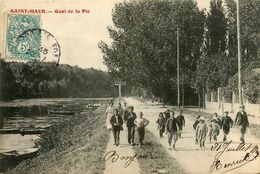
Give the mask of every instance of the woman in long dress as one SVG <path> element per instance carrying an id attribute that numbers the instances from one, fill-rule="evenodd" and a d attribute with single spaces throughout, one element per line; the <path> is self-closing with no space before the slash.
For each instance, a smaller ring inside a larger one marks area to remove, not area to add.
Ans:
<path id="1" fill-rule="evenodd" d="M 110 102 L 109 105 L 108 109 L 107 107 L 105 114 L 106 112 L 106 125 L 107 129 L 111 129 L 112 127 L 111 123 L 110 125 L 110 120 L 113 114 L 114 114 L 114 111 L 113 104 L 114 106 L 113 102 Z"/>

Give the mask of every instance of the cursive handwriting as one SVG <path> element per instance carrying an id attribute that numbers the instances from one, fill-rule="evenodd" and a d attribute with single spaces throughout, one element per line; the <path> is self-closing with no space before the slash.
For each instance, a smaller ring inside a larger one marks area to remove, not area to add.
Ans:
<path id="1" fill-rule="evenodd" d="M 232 141 L 228 141 L 230 142 L 222 143 L 215 143 L 211 148 L 212 151 L 216 151 L 217 152 L 214 158 L 214 160 L 210 167 L 210 168 L 209 172 L 212 173 L 213 171 L 222 170 L 222 173 L 225 173 L 233 170 L 243 166 L 250 162 L 255 160 L 258 156 L 259 158 L 259 148 L 257 145 L 241 143 L 237 147 L 233 148 L 230 147 Z M 237 151 L 243 152 L 246 154 L 240 158 L 227 163 L 222 163 L 221 160 L 222 155 L 227 152 L 239 152 Z"/>
<path id="2" fill-rule="evenodd" d="M 104 159 L 105 163 L 106 161 L 111 160 L 112 163 L 114 163 L 119 160 L 125 161 L 125 163 L 124 167 L 126 168 L 136 159 L 154 159 L 154 156 L 152 154 L 148 154 L 140 155 L 136 153 L 132 155 L 128 156 L 121 156 L 115 151 L 110 151 L 108 152 L 104 155 L 103 161 Z"/>

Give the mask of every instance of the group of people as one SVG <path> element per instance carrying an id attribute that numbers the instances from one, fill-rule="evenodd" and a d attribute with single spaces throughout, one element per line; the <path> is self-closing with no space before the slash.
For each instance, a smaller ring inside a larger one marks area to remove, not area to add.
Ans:
<path id="1" fill-rule="evenodd" d="M 135 145 L 135 134 L 137 131 L 139 141 L 138 143 L 141 148 L 143 144 L 145 132 L 145 128 L 149 123 L 148 119 L 143 118 L 143 114 L 141 111 L 137 117 L 133 106 L 127 106 L 125 101 L 122 108 L 120 101 L 115 108 L 113 102 L 110 102 L 109 106 L 106 111 L 106 123 L 107 129 L 111 129 L 113 131 L 114 139 L 114 145 L 118 146 L 120 142 L 120 133 L 123 129 L 123 124 L 125 123 L 127 129 L 128 139 L 128 143 L 131 145 Z M 208 135 L 210 141 L 217 142 L 217 138 L 220 134 L 220 130 L 223 129 L 223 142 L 227 141 L 227 137 L 230 131 L 234 124 L 239 126 L 241 136 L 240 137 L 241 144 L 246 142 L 244 137 L 246 130 L 249 125 L 247 114 L 244 106 L 240 106 L 240 111 L 238 112 L 234 122 L 229 115 L 228 111 L 224 112 L 223 117 L 218 116 L 218 114 L 214 112 L 213 118 L 209 121 L 209 125 L 207 125 L 204 117 L 198 116 L 197 117 L 193 125 L 195 132 L 195 143 L 200 145 L 201 149 L 205 147 L 205 142 Z M 182 132 L 183 127 L 185 127 L 185 119 L 181 110 L 178 111 L 178 114 L 175 118 L 175 111 L 167 109 L 165 112 L 160 112 L 158 118 L 156 122 L 158 126 L 159 133 L 159 137 L 163 138 L 164 133 L 167 133 L 169 146 L 175 150 L 175 146 L 178 139 L 181 138 Z"/>
<path id="2" fill-rule="evenodd" d="M 177 117 L 175 117 L 175 112 L 168 109 L 163 113 L 159 113 L 159 117 L 157 121 L 156 121 L 158 126 L 159 134 L 160 138 L 163 138 L 163 135 L 165 131 L 168 136 L 168 140 L 169 146 L 172 146 L 175 151 L 175 145 L 179 137 L 181 139 L 182 129 L 185 125 L 185 119 L 180 109 L 179 113 Z"/>
<path id="3" fill-rule="evenodd" d="M 227 136 L 229 133 L 234 124 L 235 123 L 235 125 L 239 126 L 240 132 L 240 139 L 241 143 L 245 143 L 245 139 L 244 136 L 246 132 L 246 130 L 249 125 L 247 114 L 245 111 L 245 107 L 244 106 L 240 106 L 240 110 L 237 114 L 234 122 L 230 116 L 228 111 L 224 111 L 224 115 L 221 119 L 216 112 L 213 117 L 210 121 L 209 126 L 205 123 L 205 118 L 203 117 L 198 116 L 197 119 L 193 125 L 193 127 L 195 130 L 195 143 L 200 145 L 201 148 L 205 147 L 205 141 L 208 133 L 210 143 L 212 139 L 216 142 L 217 142 L 217 138 L 220 132 L 220 129 L 223 129 L 223 142 L 227 142 Z"/>
<path id="4" fill-rule="evenodd" d="M 230 131 L 234 124 L 239 126 L 240 132 L 240 139 L 241 143 L 245 143 L 245 139 L 244 137 L 246 130 L 249 125 L 247 114 L 244 106 L 240 106 L 240 111 L 238 112 L 234 122 L 229 115 L 229 111 L 225 111 L 223 117 L 218 116 L 218 114 L 214 112 L 213 118 L 209 120 L 209 125 L 207 125 L 204 117 L 198 116 L 193 125 L 195 132 L 195 143 L 200 145 L 201 148 L 205 148 L 205 142 L 208 135 L 210 141 L 217 142 L 217 137 L 219 136 L 221 128 L 223 131 L 223 142 L 227 142 L 227 137 Z M 159 117 L 156 122 L 158 123 L 159 137 L 162 138 L 165 131 L 168 136 L 168 140 L 169 146 L 172 146 L 175 150 L 175 145 L 178 139 L 181 138 L 182 130 L 185 125 L 185 119 L 182 113 L 182 110 L 180 110 L 176 118 L 175 116 L 175 112 L 168 109 L 163 113 L 159 113 Z"/>
<path id="5" fill-rule="evenodd" d="M 128 143 L 133 146 L 136 144 L 135 141 L 135 133 L 137 130 L 139 142 L 138 143 L 140 147 L 143 145 L 144 138 L 145 132 L 145 128 L 149 123 L 148 119 L 143 118 L 143 114 L 141 111 L 137 117 L 136 113 L 134 111 L 134 107 L 132 106 L 127 107 L 126 103 L 125 101 L 123 107 L 122 107 L 120 102 L 118 102 L 118 106 L 114 108 L 114 103 L 111 101 L 106 111 L 106 123 L 107 129 L 111 129 L 113 133 L 114 139 L 114 145 L 118 146 L 120 143 L 120 133 L 123 129 L 124 122 L 127 128 L 128 138 Z"/>

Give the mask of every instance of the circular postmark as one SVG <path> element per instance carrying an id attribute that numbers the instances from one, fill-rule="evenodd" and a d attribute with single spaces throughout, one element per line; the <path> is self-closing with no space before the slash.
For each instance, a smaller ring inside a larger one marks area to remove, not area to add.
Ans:
<path id="1" fill-rule="evenodd" d="M 21 54 L 23 54 L 30 58 L 30 60 L 35 60 L 51 62 L 58 64 L 60 60 L 61 52 L 60 46 L 55 37 L 49 32 L 43 29 L 37 28 L 33 28 L 35 29 L 30 29 L 26 30 L 20 34 L 17 38 L 17 51 Z"/>

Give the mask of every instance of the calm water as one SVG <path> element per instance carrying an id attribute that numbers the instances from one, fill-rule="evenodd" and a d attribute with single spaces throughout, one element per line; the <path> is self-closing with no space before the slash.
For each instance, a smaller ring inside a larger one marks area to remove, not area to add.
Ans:
<path id="1" fill-rule="evenodd" d="M 43 127 L 51 125 L 57 122 L 71 117 L 75 115 L 50 114 L 48 114 L 48 111 L 72 111 L 79 112 L 85 110 L 86 105 L 90 103 L 105 103 L 110 99 L 43 99 L 37 100 L 30 99 L 28 100 L 22 100 L 11 102 L 0 102 L 0 129 L 5 129 L 33 127 Z M 27 135 L 23 136 L 19 134 L 0 134 L 0 152 L 4 152 L 18 149 L 29 148 L 34 146 L 34 141 L 40 137 L 37 135 Z"/>

